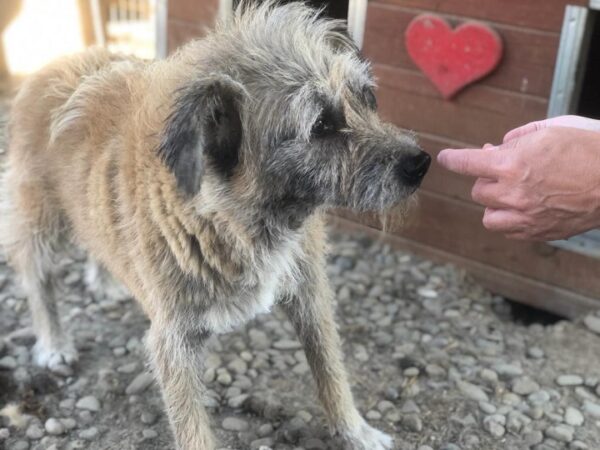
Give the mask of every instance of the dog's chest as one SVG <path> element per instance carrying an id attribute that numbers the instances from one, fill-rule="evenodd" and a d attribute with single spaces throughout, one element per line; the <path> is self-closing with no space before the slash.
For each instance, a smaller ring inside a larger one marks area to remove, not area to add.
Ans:
<path id="1" fill-rule="evenodd" d="M 254 282 L 247 285 L 242 284 L 236 290 L 235 294 L 228 299 L 216 303 L 207 313 L 204 317 L 210 330 L 217 332 L 227 332 L 255 317 L 258 314 L 269 312 L 276 301 L 286 294 L 291 294 L 295 291 L 299 278 L 298 265 L 302 255 L 302 249 L 297 241 L 290 240 L 274 251 L 267 252 L 257 259 L 257 263 L 253 270 L 252 278 Z"/>

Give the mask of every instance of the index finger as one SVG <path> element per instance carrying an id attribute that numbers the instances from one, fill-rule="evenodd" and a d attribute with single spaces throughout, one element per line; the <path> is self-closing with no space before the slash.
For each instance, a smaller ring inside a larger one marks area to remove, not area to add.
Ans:
<path id="1" fill-rule="evenodd" d="M 499 170 L 500 152 L 492 151 L 489 149 L 446 149 L 441 151 L 438 155 L 437 160 L 442 166 L 451 171 L 464 175 L 495 180 L 499 178 Z"/>

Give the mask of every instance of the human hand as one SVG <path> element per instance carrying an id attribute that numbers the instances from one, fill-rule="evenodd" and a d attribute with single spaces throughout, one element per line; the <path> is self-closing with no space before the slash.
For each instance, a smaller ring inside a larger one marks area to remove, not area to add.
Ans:
<path id="1" fill-rule="evenodd" d="M 503 140 L 504 144 L 509 141 L 526 135 L 535 132 L 548 128 L 555 127 L 565 127 L 600 132 L 600 120 L 592 119 L 574 115 L 565 115 L 539 121 L 531 122 L 527 124 L 509 131 L 505 136 Z"/>
<path id="2" fill-rule="evenodd" d="M 473 199 L 486 207 L 483 219 L 484 226 L 490 230 L 504 233 L 508 238 L 539 240 L 553 240 L 565 238 L 600 226 L 600 122 L 571 116 L 565 116 L 527 125 L 509 132 L 501 146 L 475 150 L 443 150 L 438 157 L 440 164 L 450 170 L 466 175 L 478 177 L 472 191 Z"/>

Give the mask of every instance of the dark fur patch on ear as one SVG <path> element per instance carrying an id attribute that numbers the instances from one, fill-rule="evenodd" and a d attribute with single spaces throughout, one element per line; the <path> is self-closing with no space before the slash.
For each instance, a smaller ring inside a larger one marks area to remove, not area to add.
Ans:
<path id="1" fill-rule="evenodd" d="M 239 161 L 239 148 L 241 144 L 242 136 L 242 125 L 239 113 L 236 98 L 230 93 L 222 95 L 220 104 L 209 119 L 206 125 L 208 130 L 212 129 L 215 132 L 208 132 L 204 143 L 208 158 L 208 160 L 218 172 L 227 177 L 231 176 Z"/>
<path id="2" fill-rule="evenodd" d="M 199 80 L 177 91 L 171 114 L 168 116 L 160 144 L 157 151 L 159 156 L 174 174 L 179 188 L 189 196 L 198 192 L 207 161 L 211 163 L 222 175 L 230 176 L 238 162 L 242 133 L 242 126 L 238 108 L 238 93 L 228 80 L 222 78 Z"/>

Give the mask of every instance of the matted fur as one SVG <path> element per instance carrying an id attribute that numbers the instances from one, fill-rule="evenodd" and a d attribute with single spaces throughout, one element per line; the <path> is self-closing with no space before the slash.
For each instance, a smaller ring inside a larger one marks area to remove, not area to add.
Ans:
<path id="1" fill-rule="evenodd" d="M 323 212 L 329 207 L 343 206 L 359 210 L 382 211 L 408 201 L 426 171 L 429 162 L 411 136 L 378 119 L 373 91 L 374 83 L 368 63 L 362 60 L 339 22 L 322 19 L 317 12 L 301 4 L 278 6 L 270 1 L 260 6 L 244 6 L 206 38 L 188 44 L 167 60 L 148 63 L 96 49 L 55 62 L 30 78 L 16 97 L 9 126 L 8 168 L 2 183 L 3 194 L 0 239 L 27 292 L 37 337 L 35 352 L 38 363 L 61 372 L 77 359 L 75 348 L 61 327 L 56 306 L 51 259 L 64 237 L 75 241 L 127 286 L 152 321 L 146 346 L 162 392 L 177 444 L 181 449 L 206 450 L 216 447 L 202 401 L 202 345 L 210 334 L 224 332 L 279 304 L 285 309 L 303 343 L 331 429 L 345 449 L 378 450 L 391 448 L 391 438 L 369 426 L 356 410 L 343 364 L 331 304 L 332 294 L 325 275 L 325 238 Z"/>

